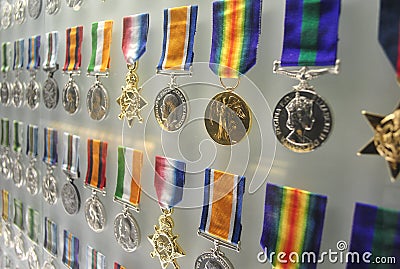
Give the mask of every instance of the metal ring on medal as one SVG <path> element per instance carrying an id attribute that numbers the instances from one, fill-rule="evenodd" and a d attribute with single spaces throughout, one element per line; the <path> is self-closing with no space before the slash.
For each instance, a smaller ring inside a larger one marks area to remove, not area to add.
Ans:
<path id="1" fill-rule="evenodd" d="M 54 78 L 50 77 L 48 77 L 44 83 L 42 91 L 43 101 L 46 108 L 50 110 L 55 109 L 58 103 L 59 99 L 59 89 L 58 84 Z"/>
<path id="2" fill-rule="evenodd" d="M 85 217 L 88 224 L 91 229 L 96 232 L 102 232 L 105 227 L 106 220 L 106 216 L 105 214 L 106 212 L 104 206 L 96 196 L 95 197 L 91 197 L 85 201 Z"/>
<path id="3" fill-rule="evenodd" d="M 26 4 L 25 0 L 17 0 L 14 5 L 14 16 L 15 22 L 18 24 L 23 24 L 26 18 Z"/>
<path id="4" fill-rule="evenodd" d="M 66 0 L 67 6 L 71 8 L 75 11 L 78 11 L 81 7 L 83 3 L 83 0 Z"/>
<path id="5" fill-rule="evenodd" d="M 287 148 L 295 152 L 303 153 L 312 151 L 319 147 L 328 138 L 332 128 L 332 115 L 329 106 L 318 94 L 313 91 L 307 90 L 301 90 L 286 94 L 278 103 L 273 113 L 273 125 L 276 136 L 279 142 Z"/>
<path id="6" fill-rule="evenodd" d="M 45 261 L 43 265 L 42 269 L 56 269 L 55 265 L 51 262 L 53 261 Z"/>
<path id="7" fill-rule="evenodd" d="M 13 85 L 12 96 L 12 102 L 16 108 L 23 106 L 22 105 L 24 100 L 24 84 L 18 79 L 16 79 Z"/>
<path id="8" fill-rule="evenodd" d="M 21 233 L 15 237 L 14 242 L 14 248 L 17 258 L 19 258 L 21 260 L 27 259 L 26 258 L 26 256 L 25 243 L 22 237 L 22 235 Z"/>
<path id="9" fill-rule="evenodd" d="M 49 173 L 47 173 L 45 177 L 43 179 L 42 193 L 43 193 L 44 200 L 50 204 L 50 205 L 54 205 L 57 201 L 57 183 L 55 178 L 53 174 Z"/>
<path id="10" fill-rule="evenodd" d="M 247 104 L 240 96 L 231 91 L 224 91 L 213 97 L 206 108 L 204 119 L 206 130 L 212 139 L 219 144 L 224 145 L 233 145 L 239 143 L 247 134 L 251 128 L 252 120 L 252 115 L 250 107 Z"/>
<path id="11" fill-rule="evenodd" d="M 40 269 L 40 265 L 39 263 L 38 256 L 34 248 L 33 247 L 29 250 L 27 260 L 28 258 L 28 263 L 29 269 Z"/>
<path id="12" fill-rule="evenodd" d="M 79 88 L 77 84 L 73 81 L 69 81 L 65 86 L 62 93 L 62 103 L 65 111 L 72 115 L 78 112 L 80 104 L 80 97 Z"/>
<path id="13" fill-rule="evenodd" d="M 16 160 L 13 166 L 12 178 L 13 178 L 14 183 L 18 188 L 22 187 L 24 183 L 24 179 L 22 173 L 22 165 L 19 160 Z"/>
<path id="14" fill-rule="evenodd" d="M 132 252 L 136 250 L 140 243 L 140 232 L 139 227 L 136 221 L 130 213 L 126 212 L 127 213 L 121 213 L 117 215 L 114 221 L 114 234 L 116 239 L 118 243 L 124 250 L 128 252 Z"/>
<path id="15" fill-rule="evenodd" d="M 87 107 L 89 114 L 90 117 L 94 120 L 100 121 L 106 118 L 109 108 L 109 103 L 108 94 L 106 90 L 103 85 L 99 83 L 95 83 L 89 90 L 87 96 Z"/>
<path id="16" fill-rule="evenodd" d="M 10 83 L 7 81 L 2 81 L 0 87 L 1 87 L 0 92 L 0 98 L 1 103 L 5 106 L 9 106 L 11 101 L 11 89 L 12 91 L 11 83 Z"/>
<path id="17" fill-rule="evenodd" d="M 3 1 L 2 6 L 2 11 L 1 24 L 4 30 L 9 28 L 11 24 L 12 10 L 13 8 L 11 4 L 7 1 Z"/>
<path id="18" fill-rule="evenodd" d="M 80 196 L 77 188 L 72 182 L 68 182 L 63 185 L 61 192 L 61 197 L 63 206 L 68 215 L 74 215 L 78 213 L 80 208 Z"/>
<path id="19" fill-rule="evenodd" d="M 171 132 L 176 131 L 181 128 L 186 120 L 188 114 L 188 110 L 187 99 L 183 91 L 176 87 L 172 88 L 168 87 L 160 91 L 156 97 L 154 105 L 154 109 L 155 117 L 159 125 L 165 130 Z"/>
<path id="20" fill-rule="evenodd" d="M 212 252 L 205 252 L 198 257 L 195 262 L 195 269 L 234 269 L 234 268 L 230 261 L 225 257 L 221 255 L 216 254 Z"/>
<path id="21" fill-rule="evenodd" d="M 61 3 L 60 4 L 60 0 L 46 0 L 46 12 L 50 15 L 54 15 L 59 11 Z"/>
<path id="22" fill-rule="evenodd" d="M 11 168 L 10 170 L 11 162 L 10 157 L 8 155 L 8 151 L 4 153 L 3 153 L 0 158 L 1 162 L 1 173 L 5 179 L 9 179 L 11 176 Z"/>
<path id="23" fill-rule="evenodd" d="M 31 79 L 28 84 L 26 88 L 26 103 L 29 108 L 33 110 L 37 108 L 39 106 L 40 98 L 40 85 L 36 80 L 32 79 Z"/>
<path id="24" fill-rule="evenodd" d="M 41 12 L 42 8 L 42 0 L 28 0 L 28 12 L 31 18 L 36 19 L 38 18 Z"/>
<path id="25" fill-rule="evenodd" d="M 36 169 L 33 165 L 31 165 L 27 167 L 25 175 L 26 179 L 26 184 L 28 192 L 32 195 L 36 195 L 38 193 L 39 189 L 39 185 L 38 178 L 39 178 L 38 173 Z"/>

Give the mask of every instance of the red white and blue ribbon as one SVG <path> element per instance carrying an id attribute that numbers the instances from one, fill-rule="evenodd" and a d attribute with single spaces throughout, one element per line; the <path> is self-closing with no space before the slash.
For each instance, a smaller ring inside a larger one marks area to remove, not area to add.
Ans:
<path id="1" fill-rule="evenodd" d="M 104 269 L 105 267 L 105 256 L 101 253 L 92 247 L 88 245 L 87 248 L 87 269 Z"/>
<path id="2" fill-rule="evenodd" d="M 40 65 L 40 51 L 41 41 L 41 37 L 40 35 L 36 35 L 29 38 L 28 43 L 28 55 L 27 70 L 35 70 L 39 69 Z"/>
<path id="3" fill-rule="evenodd" d="M 53 166 L 57 164 L 58 162 L 58 154 L 57 150 L 58 138 L 58 131 L 52 128 L 44 128 L 44 152 L 42 161 L 47 164 Z"/>
<path id="4" fill-rule="evenodd" d="M 146 49 L 147 38 L 149 25 L 149 13 L 144 13 L 125 17 L 123 19 L 123 30 L 122 49 L 125 59 L 128 64 L 133 64 L 145 53 Z"/>
<path id="5" fill-rule="evenodd" d="M 64 146 L 64 152 L 62 164 L 62 169 L 65 174 L 73 179 L 76 179 L 80 177 L 79 164 L 79 147 L 80 137 L 76 135 L 70 134 L 66 132 L 64 132 L 64 140 L 63 138 Z"/>
<path id="6" fill-rule="evenodd" d="M 36 158 L 38 154 L 38 126 L 30 124 L 28 126 L 27 124 L 26 145 L 26 155 L 32 157 L 32 158 Z"/>
<path id="7" fill-rule="evenodd" d="M 58 250 L 57 251 L 58 245 L 58 227 L 56 223 L 48 218 L 49 217 L 45 217 L 44 222 L 44 248 L 53 256 L 57 256 Z"/>
<path id="8" fill-rule="evenodd" d="M 62 261 L 65 266 L 70 269 L 79 269 L 79 239 L 73 235 L 73 234 L 66 230 L 64 230 L 64 247 Z"/>

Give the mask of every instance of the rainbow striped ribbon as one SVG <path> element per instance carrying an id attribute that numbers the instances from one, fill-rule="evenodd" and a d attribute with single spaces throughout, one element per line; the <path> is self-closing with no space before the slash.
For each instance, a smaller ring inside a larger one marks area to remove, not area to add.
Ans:
<path id="1" fill-rule="evenodd" d="M 147 38 L 149 25 L 149 13 L 144 13 L 125 17 L 123 19 L 123 30 L 122 49 L 125 59 L 128 64 L 133 64 L 145 53 L 146 49 Z"/>
<path id="2" fill-rule="evenodd" d="M 44 247 L 51 255 L 56 256 L 57 256 L 58 250 L 57 251 L 58 245 L 58 227 L 56 223 L 51 220 L 47 217 L 45 217 L 44 224 Z"/>
<path id="3" fill-rule="evenodd" d="M 86 177 L 85 184 L 86 185 L 99 190 L 104 190 L 106 186 L 106 171 L 107 151 L 108 143 L 103 141 L 92 139 L 88 139 L 87 143 L 88 161 L 88 165 Z"/>
<path id="4" fill-rule="evenodd" d="M 156 191 L 160 207 L 166 209 L 171 209 L 180 202 L 183 198 L 183 189 L 185 182 L 185 173 L 186 163 L 181 161 L 161 156 L 156 156 L 155 165 L 155 173 L 154 184 Z"/>
<path id="5" fill-rule="evenodd" d="M 127 269 L 125 267 L 116 262 L 114 262 L 114 269 Z"/>
<path id="6" fill-rule="evenodd" d="M 24 230 L 23 219 L 23 205 L 22 201 L 18 200 L 19 199 L 14 198 L 14 218 L 13 222 L 21 231 Z"/>
<path id="7" fill-rule="evenodd" d="M 385 264 L 380 266 L 372 263 L 368 263 L 364 260 L 360 258 L 360 262 L 352 261 L 348 261 L 346 269 L 373 269 L 377 268 L 394 269 L 398 269 L 398 263 L 400 260 L 400 211 L 375 206 L 361 203 L 356 203 L 355 208 L 349 253 L 358 253 L 361 255 L 368 252 L 373 254 L 367 258 L 371 261 L 375 261 L 377 257 L 394 257 L 397 261 L 392 264 Z"/>
<path id="8" fill-rule="evenodd" d="M 40 53 L 41 37 L 40 35 L 36 35 L 29 38 L 28 43 L 29 44 L 28 49 L 28 58 L 27 69 L 30 70 L 34 70 L 39 69 L 40 65 Z"/>
<path id="9" fill-rule="evenodd" d="M 8 222 L 9 216 L 9 211 L 10 207 L 9 202 L 9 192 L 7 190 L 3 189 L 2 192 L 2 217 L 5 222 Z"/>
<path id="10" fill-rule="evenodd" d="M 24 50 L 25 44 L 24 39 L 19 39 L 15 41 L 14 42 L 14 53 L 13 70 L 15 70 L 22 69 L 24 64 Z"/>
<path id="11" fill-rule="evenodd" d="M 205 171 L 204 197 L 202 214 L 200 224 L 199 231 L 208 235 L 215 240 L 220 240 L 236 247 L 239 242 L 242 228 L 241 221 L 243 197 L 245 189 L 245 177 L 207 168 Z"/>
<path id="12" fill-rule="evenodd" d="M 338 32 L 339 17 L 340 13 L 341 0 L 286 0 L 286 7 L 285 24 L 283 48 L 281 59 L 281 66 L 322 66 L 335 65 L 337 54 Z"/>
<path id="13" fill-rule="evenodd" d="M 22 142 L 23 138 L 22 133 L 22 124 L 24 124 L 20 121 L 15 120 L 13 121 L 14 133 L 13 131 L 14 135 L 13 148 L 14 152 L 20 153 L 22 149 Z"/>
<path id="14" fill-rule="evenodd" d="M 1 133 L 1 145 L 5 147 L 9 147 L 10 146 L 10 142 L 9 138 L 10 136 L 9 119 L 7 118 L 2 118 L 1 121 L 1 128 L 2 126 Z"/>
<path id="15" fill-rule="evenodd" d="M 2 45 L 2 61 L 1 72 L 6 73 L 9 71 L 10 65 L 9 67 L 11 60 L 11 43 L 9 42 L 3 42 Z"/>
<path id="16" fill-rule="evenodd" d="M 198 10 L 198 6 L 186 6 L 164 9 L 164 33 L 162 54 L 156 70 L 167 70 L 171 69 L 174 70 L 189 71 L 193 61 L 194 55 L 193 49 L 194 45 L 194 39 L 196 28 Z"/>
<path id="17" fill-rule="evenodd" d="M 73 234 L 66 230 L 64 230 L 64 245 L 62 261 L 65 266 L 70 269 L 79 269 L 79 239 L 73 235 Z"/>
<path id="18" fill-rule="evenodd" d="M 28 125 L 27 126 L 26 145 L 26 155 L 32 157 L 32 158 L 36 158 L 38 154 L 38 126 L 30 124 Z"/>
<path id="19" fill-rule="evenodd" d="M 59 43 L 59 35 L 58 31 L 54 31 L 46 33 L 47 47 L 46 56 L 47 56 L 43 64 L 43 70 L 52 70 L 57 69 L 57 62 Z"/>
<path id="20" fill-rule="evenodd" d="M 74 26 L 76 27 L 67 28 L 66 31 L 66 50 L 65 63 L 63 69 L 63 71 L 77 71 L 80 69 L 81 65 L 81 52 L 83 36 L 83 26 Z"/>
<path id="21" fill-rule="evenodd" d="M 122 146 L 118 146 L 118 167 L 117 184 L 114 196 L 116 200 L 133 206 L 137 208 L 139 207 L 140 198 L 141 190 L 141 174 L 143 163 L 143 152 L 141 151 Z"/>
<path id="22" fill-rule="evenodd" d="M 92 23 L 92 53 L 90 61 L 88 68 L 88 73 L 106 73 L 110 65 L 110 49 L 112 38 L 112 34 L 113 20 L 108 20 L 104 21 Z"/>
<path id="23" fill-rule="evenodd" d="M 277 254 L 281 252 L 285 252 L 287 256 L 292 253 L 296 253 L 301 257 L 303 253 L 314 253 L 316 258 L 319 256 L 319 252 L 322 234 L 327 201 L 327 197 L 322 195 L 312 193 L 294 188 L 277 186 L 268 183 L 266 189 L 263 230 L 260 243 L 269 260 L 275 269 L 307 268 L 308 269 L 316 268 L 316 260 L 309 263 L 292 263 L 288 258 L 286 264 L 277 258 Z"/>
<path id="24" fill-rule="evenodd" d="M 261 12 L 262 4 L 261 0 L 231 0 L 227 1 L 215 1 L 213 4 L 213 22 L 212 45 L 210 56 L 210 69 L 217 75 L 221 77 L 237 78 L 242 74 L 244 74 L 254 66 L 256 62 L 258 43 L 260 33 L 261 19 Z"/>
<path id="25" fill-rule="evenodd" d="M 80 137 L 76 135 L 70 134 L 66 132 L 64 132 L 64 152 L 62 165 L 62 169 L 65 174 L 69 177 L 73 179 L 76 179 L 80 177 L 79 162 L 79 147 Z"/>
<path id="26" fill-rule="evenodd" d="M 52 128 L 44 128 L 44 152 L 42 161 L 47 164 L 51 166 L 57 165 L 58 161 L 58 154 L 57 150 L 58 138 L 58 131 Z"/>
<path id="27" fill-rule="evenodd" d="M 105 267 L 105 256 L 101 253 L 96 250 L 90 246 L 88 244 L 87 249 L 87 269 L 104 269 Z"/>
<path id="28" fill-rule="evenodd" d="M 28 237 L 35 243 L 37 244 L 39 240 L 38 236 L 39 234 L 40 216 L 39 211 L 36 210 L 32 208 L 28 207 L 27 218 L 27 222 L 28 226 L 27 233 Z"/>

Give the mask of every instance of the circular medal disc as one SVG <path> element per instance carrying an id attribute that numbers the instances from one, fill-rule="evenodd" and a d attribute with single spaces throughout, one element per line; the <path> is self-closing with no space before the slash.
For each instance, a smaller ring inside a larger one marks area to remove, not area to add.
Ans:
<path id="1" fill-rule="evenodd" d="M 75 11 L 81 10 L 80 9 L 83 3 L 83 0 L 66 0 L 67 6 L 71 8 Z"/>
<path id="2" fill-rule="evenodd" d="M 132 252 L 136 250 L 140 243 L 140 232 L 139 227 L 136 221 L 130 213 L 126 212 L 127 213 L 121 213 L 117 215 L 114 221 L 114 234 L 116 239 L 118 243 L 124 250 L 128 252 Z"/>
<path id="3" fill-rule="evenodd" d="M 224 256 L 220 255 L 216 255 L 215 253 L 211 252 L 205 252 L 198 257 L 195 262 L 195 269 L 232 269 L 234 268 L 230 261 Z"/>
<path id="4" fill-rule="evenodd" d="M 49 173 L 47 173 L 45 177 L 43 179 L 42 191 L 44 199 L 47 202 L 51 205 L 54 205 L 57 201 L 57 182 L 53 174 Z"/>
<path id="5" fill-rule="evenodd" d="M 154 105 L 154 109 L 155 117 L 159 125 L 165 130 L 171 132 L 179 130 L 183 125 L 188 115 L 188 110 L 187 99 L 183 91 L 176 87 L 172 88 L 168 87 L 160 91 L 156 97 Z"/>
<path id="6" fill-rule="evenodd" d="M 29 165 L 26 170 L 25 176 L 26 178 L 26 186 L 28 191 L 31 195 L 35 195 L 38 193 L 39 189 L 39 184 L 38 179 L 39 177 L 38 172 L 34 166 L 33 165 Z"/>
<path id="7" fill-rule="evenodd" d="M 37 19 L 39 16 L 41 12 L 42 8 L 42 0 L 28 0 L 28 12 L 30 17 L 34 19 Z"/>
<path id="8" fill-rule="evenodd" d="M 28 263 L 29 269 L 40 269 L 40 265 L 39 263 L 38 256 L 34 248 L 33 247 L 29 250 L 27 260 L 28 258 Z"/>
<path id="9" fill-rule="evenodd" d="M 49 15 L 53 15 L 57 14 L 60 8 L 61 2 L 60 4 L 60 0 L 46 0 L 46 11 Z"/>
<path id="10" fill-rule="evenodd" d="M 19 188 L 23 186 L 24 182 L 24 179 L 22 173 L 23 170 L 21 162 L 18 160 L 17 159 L 14 163 L 13 167 L 12 176 L 14 182 L 16 186 L 17 187 Z"/>
<path id="11" fill-rule="evenodd" d="M 37 108 L 39 106 L 40 98 L 40 85 L 36 80 L 32 79 L 31 79 L 26 87 L 26 103 L 29 108 L 33 110 Z"/>
<path id="12" fill-rule="evenodd" d="M 3 1 L 2 6 L 2 11 L 1 24 L 3 29 L 8 29 L 11 25 L 12 10 L 13 8 L 11 4 L 7 1 Z"/>
<path id="13" fill-rule="evenodd" d="M 80 103 L 80 95 L 78 85 L 73 81 L 69 81 L 65 86 L 62 93 L 62 103 L 65 111 L 71 115 L 73 115 L 79 111 Z"/>
<path id="14" fill-rule="evenodd" d="M 24 101 L 24 84 L 18 79 L 16 80 L 15 81 L 13 86 L 12 97 L 12 102 L 14 105 L 17 108 L 22 106 Z"/>
<path id="15" fill-rule="evenodd" d="M 43 265 L 42 269 L 56 269 L 56 268 L 52 261 L 45 261 Z"/>
<path id="16" fill-rule="evenodd" d="M 273 113 L 273 125 L 276 136 L 279 142 L 287 148 L 295 152 L 303 153 L 312 151 L 319 147 L 328 138 L 332 128 L 332 115 L 329 106 L 318 94 L 313 91 L 305 90 L 301 90 L 296 92 L 291 92 L 285 95 L 278 103 Z"/>
<path id="17" fill-rule="evenodd" d="M 252 116 L 251 109 L 243 99 L 238 95 L 231 91 L 225 91 L 218 94 L 212 98 L 207 107 L 205 113 L 205 126 L 208 133 L 213 140 L 219 144 L 224 145 L 233 145 L 239 143 L 247 134 L 251 128 Z"/>
<path id="18" fill-rule="evenodd" d="M 5 223 L 3 226 L 3 235 L 4 243 L 6 247 L 12 247 L 13 245 L 13 239 L 11 227 L 9 223 Z"/>
<path id="19" fill-rule="evenodd" d="M 55 109 L 58 103 L 59 99 L 59 89 L 58 84 L 54 78 L 48 77 L 44 83 L 42 91 L 43 101 L 46 108 L 50 110 Z"/>
<path id="20" fill-rule="evenodd" d="M 100 121 L 106 118 L 109 108 L 109 103 L 108 94 L 106 90 L 103 85 L 99 83 L 95 83 L 89 90 L 87 96 L 87 107 L 89 114 L 90 117 L 94 120 Z"/>
<path id="21" fill-rule="evenodd" d="M 26 258 L 25 243 L 22 237 L 22 235 L 21 233 L 15 237 L 14 242 L 14 248 L 17 258 L 21 260 L 25 260 Z"/>
<path id="22" fill-rule="evenodd" d="M 88 224 L 91 229 L 96 232 L 101 232 L 105 227 L 106 220 L 106 216 L 105 214 L 106 212 L 104 206 L 98 198 L 97 195 L 86 200 L 85 205 L 85 217 Z"/>
<path id="23" fill-rule="evenodd" d="M 63 186 L 61 190 L 61 197 L 63 206 L 68 215 L 74 215 L 78 213 L 80 208 L 80 196 L 77 188 L 72 182 L 68 182 L 63 185 Z"/>
<path id="24" fill-rule="evenodd" d="M 4 153 L 3 153 L 0 158 L 1 164 L 1 173 L 4 178 L 7 179 L 11 178 L 11 161 L 8 155 L 9 154 L 8 151 Z"/>
<path id="25" fill-rule="evenodd" d="M 26 4 L 25 0 L 17 0 L 14 5 L 14 19 L 17 24 L 21 24 L 25 22 L 26 16 Z"/>
<path id="26" fill-rule="evenodd" d="M 9 106 L 11 102 L 11 92 L 12 90 L 11 83 L 10 83 L 7 81 L 2 81 L 0 85 L 0 99 L 1 103 L 5 106 Z"/>

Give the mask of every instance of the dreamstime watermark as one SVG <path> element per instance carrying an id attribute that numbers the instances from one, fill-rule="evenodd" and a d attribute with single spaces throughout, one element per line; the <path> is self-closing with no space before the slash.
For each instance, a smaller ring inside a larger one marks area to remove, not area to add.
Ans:
<path id="1" fill-rule="evenodd" d="M 351 251 L 347 251 L 348 245 L 346 241 L 341 240 L 337 242 L 335 250 L 331 249 L 321 252 L 319 256 L 314 252 L 304 252 L 300 253 L 296 252 L 273 252 L 268 253 L 267 249 L 263 252 L 258 253 L 257 258 L 260 263 L 264 263 L 268 261 L 275 261 L 281 264 L 299 264 L 297 263 L 306 264 L 321 264 L 325 263 L 338 264 L 336 263 L 345 264 L 396 264 L 396 257 L 392 256 L 376 256 L 372 253 L 367 251 L 362 253 Z"/>

